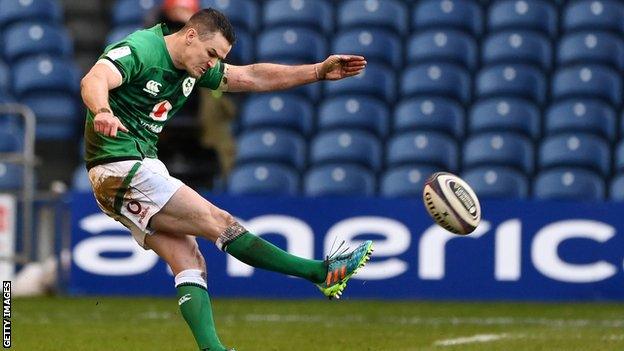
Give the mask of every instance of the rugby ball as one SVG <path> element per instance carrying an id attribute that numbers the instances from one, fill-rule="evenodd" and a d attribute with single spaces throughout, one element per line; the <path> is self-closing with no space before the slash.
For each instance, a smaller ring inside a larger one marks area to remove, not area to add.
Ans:
<path id="1" fill-rule="evenodd" d="M 438 172 L 430 176 L 425 182 L 423 192 L 423 199 L 425 207 L 436 223 L 445 229 L 455 234 L 464 235 L 468 234 L 475 230 L 479 223 L 481 218 L 481 210 L 479 201 L 476 195 L 466 182 L 454 174 L 443 172 Z"/>

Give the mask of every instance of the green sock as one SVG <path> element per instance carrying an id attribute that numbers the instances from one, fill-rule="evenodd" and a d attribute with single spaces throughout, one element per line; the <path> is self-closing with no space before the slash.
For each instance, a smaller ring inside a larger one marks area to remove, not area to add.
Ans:
<path id="1" fill-rule="evenodd" d="M 251 266 L 295 276 L 303 278 L 315 283 L 323 282 L 326 278 L 327 268 L 323 261 L 313 260 L 306 259 L 292 255 L 259 237 L 254 235 L 249 232 L 245 232 L 226 246 L 225 251 L 239 260 Z"/>
<path id="2" fill-rule="evenodd" d="M 207 292 L 204 288 L 190 283 L 182 283 L 176 287 L 178 299 L 179 307 L 183 316 L 190 328 L 201 351 L 224 351 L 225 347 L 221 344 L 216 332 L 213 319 L 210 300 Z"/>

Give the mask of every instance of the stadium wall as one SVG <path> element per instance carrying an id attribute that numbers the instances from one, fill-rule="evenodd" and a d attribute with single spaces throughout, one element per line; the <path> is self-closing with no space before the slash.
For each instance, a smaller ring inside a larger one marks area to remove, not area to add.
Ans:
<path id="1" fill-rule="evenodd" d="M 616 203 L 539 202 L 531 201 L 486 201 L 482 204 L 484 220 L 474 233 L 464 237 L 451 234 L 433 224 L 419 199 L 238 197 L 206 194 L 207 199 L 235 214 L 253 232 L 298 255 L 313 258 L 323 258 L 333 246 L 344 240 L 353 247 L 358 240 L 374 239 L 376 247 L 374 258 L 350 283 L 345 294 L 345 298 L 499 300 L 624 300 L 623 268 L 624 246 L 624 204 Z M 151 251 L 145 251 L 136 245 L 126 229 L 100 212 L 91 193 L 73 193 L 72 198 L 72 261 L 68 292 L 77 295 L 174 295 L 173 278 L 167 266 Z M 200 239 L 200 248 L 207 260 L 209 289 L 214 297 L 311 298 L 320 296 L 315 287 L 301 280 L 251 268 L 220 252 L 209 242 Z"/>

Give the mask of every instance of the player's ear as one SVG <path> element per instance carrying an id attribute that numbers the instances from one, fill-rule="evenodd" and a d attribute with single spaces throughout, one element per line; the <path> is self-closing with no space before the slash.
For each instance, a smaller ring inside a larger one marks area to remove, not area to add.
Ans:
<path id="1" fill-rule="evenodd" d="M 198 34 L 195 28 L 188 28 L 186 31 L 185 35 L 186 43 L 187 46 L 190 45 L 194 38 L 195 38 L 199 35 Z"/>

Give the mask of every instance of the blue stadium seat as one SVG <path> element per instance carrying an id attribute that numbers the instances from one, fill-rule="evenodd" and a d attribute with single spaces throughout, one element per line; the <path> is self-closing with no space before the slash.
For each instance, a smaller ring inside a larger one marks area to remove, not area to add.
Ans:
<path id="1" fill-rule="evenodd" d="M 383 101 L 365 96 L 351 95 L 325 99 L 319 108 L 318 123 L 319 130 L 340 129 L 361 129 L 375 134 L 379 137 L 384 138 L 388 133 L 388 126 L 390 118 L 389 108 Z"/>
<path id="2" fill-rule="evenodd" d="M 0 131 L 0 153 L 17 152 L 21 152 L 23 149 L 24 141 L 23 139 L 24 137 L 22 133 L 16 133 L 15 129 L 9 128 L 2 128 Z"/>
<path id="3" fill-rule="evenodd" d="M 622 23 L 624 19 L 624 6 L 620 1 L 612 0 L 582 0 L 580 1 L 570 2 L 564 7 L 562 18 L 562 26 L 564 31 L 570 31 L 583 29 L 602 30 L 610 30 L 616 32 L 620 32 Z"/>
<path id="4" fill-rule="evenodd" d="M 445 133 L 453 137 L 458 138 L 463 137 L 465 115 L 462 106 L 457 102 L 447 98 L 439 97 L 420 97 L 410 99 L 402 100 L 396 107 L 393 120 L 393 132 L 398 133 L 413 131 L 435 131 Z"/>
<path id="5" fill-rule="evenodd" d="M 415 31 L 433 27 L 440 28 L 447 27 L 456 28 L 467 32 L 476 37 L 480 36 L 483 30 L 483 15 L 479 6 L 475 1 L 469 0 L 425 0 L 417 3 L 414 8 L 412 18 L 412 27 Z"/>
<path id="6" fill-rule="evenodd" d="M 71 62 L 59 58 L 49 57 L 34 57 L 22 60 L 13 65 L 12 69 L 14 73 L 13 87 L 13 91 L 18 98 L 30 93 L 37 92 L 46 92 L 55 93 L 62 92 L 77 93 L 79 88 L 79 79 L 78 72 Z"/>
<path id="7" fill-rule="evenodd" d="M 543 74 L 536 68 L 532 66 L 523 64 L 502 64 L 483 68 L 478 74 L 476 86 L 477 93 L 479 98 L 502 96 L 520 97 L 528 99 L 539 104 L 544 103 L 546 96 L 546 81 Z"/>
<path id="8" fill-rule="evenodd" d="M 254 44 L 254 40 L 252 36 L 247 31 L 239 28 L 236 32 L 236 42 L 226 59 L 226 63 L 231 63 L 237 65 L 245 65 L 254 63 L 255 48 Z"/>
<path id="9" fill-rule="evenodd" d="M 416 62 L 420 63 L 429 62 L 449 62 L 458 64 L 469 70 L 474 70 L 477 64 L 478 56 L 476 41 L 469 35 L 464 32 L 453 30 L 447 30 L 440 29 L 418 32 L 411 37 L 408 42 L 407 53 L 407 62 Z"/>
<path id="10" fill-rule="evenodd" d="M 458 168 L 458 148 L 455 140 L 443 134 L 432 132 L 412 132 L 410 133 L 405 133 L 392 137 L 388 142 L 386 150 L 386 163 L 388 167 L 391 167 L 410 164 L 427 165 L 435 167 L 445 171 L 455 172 Z"/>
<path id="11" fill-rule="evenodd" d="M 362 27 L 371 28 L 375 27 L 386 28 L 394 31 L 399 34 L 403 35 L 407 33 L 408 26 L 407 23 L 407 9 L 401 1 L 393 0 L 348 0 L 340 3 L 338 8 L 337 21 L 338 25 L 342 29 L 353 27 Z"/>
<path id="12" fill-rule="evenodd" d="M 598 201 L 605 198 L 605 185 L 603 180 L 598 174 L 584 169 L 566 168 L 557 169 L 541 172 L 536 178 L 534 184 L 534 196 L 539 199 L 556 200 Z"/>
<path id="13" fill-rule="evenodd" d="M 313 126 L 314 116 L 314 110 L 312 104 L 305 98 L 294 94 L 276 93 L 271 94 L 253 95 L 248 98 L 242 106 L 240 117 L 240 123 L 244 130 L 248 130 L 267 127 L 287 129 L 293 130 L 303 135 L 310 135 Z"/>
<path id="14" fill-rule="evenodd" d="M 7 95 L 11 89 L 11 77 L 9 69 L 7 65 L 1 61 L 0 62 L 0 95 Z"/>
<path id="15" fill-rule="evenodd" d="M 591 98 L 600 98 L 610 103 L 615 106 L 619 106 L 622 101 L 622 83 L 619 74 L 614 70 L 604 66 L 590 65 L 579 65 L 561 69 L 556 72 L 552 81 L 552 98 L 559 99 L 574 97 Z"/>
<path id="16" fill-rule="evenodd" d="M 263 18 L 263 23 L 265 27 L 273 27 L 281 25 L 290 25 L 309 26 L 316 30 L 322 31 L 329 34 L 333 28 L 333 18 L 332 7 L 329 2 L 322 0 L 270 0 L 264 3 Z"/>
<path id="17" fill-rule="evenodd" d="M 614 201 L 620 201 L 618 202 L 624 201 L 624 174 L 620 174 L 615 177 L 612 180 L 610 184 L 610 188 L 609 195 L 610 199 Z"/>
<path id="18" fill-rule="evenodd" d="M 401 83 L 401 93 L 403 97 L 407 97 L 415 95 L 441 95 L 450 97 L 463 103 L 468 103 L 470 99 L 471 82 L 469 73 L 465 70 L 458 66 L 453 64 L 442 63 L 440 64 L 423 64 L 410 67 L 403 71 Z"/>
<path id="19" fill-rule="evenodd" d="M 378 171 L 382 165 L 382 147 L 380 141 L 372 134 L 361 130 L 345 129 L 322 132 L 318 133 L 315 138 L 311 141 L 310 152 L 310 163 L 316 165 L 326 163 L 346 163 L 359 164 L 371 170 Z"/>
<path id="20" fill-rule="evenodd" d="M 539 151 L 539 167 L 544 168 L 566 167 L 587 168 L 604 175 L 608 175 L 610 171 L 611 156 L 609 146 L 605 140 L 594 135 L 581 133 L 568 133 L 544 138 Z"/>
<path id="21" fill-rule="evenodd" d="M 480 167 L 465 171 L 462 175 L 462 179 L 468 183 L 480 198 L 507 198 L 519 199 L 528 197 L 529 193 L 529 183 L 525 175 L 518 171 L 510 168 L 502 167 Z"/>
<path id="22" fill-rule="evenodd" d="M 34 0 L 30 1 L 18 0 L 0 0 L 0 23 L 0 29 L 18 21 L 31 21 L 29 20 L 61 24 L 62 16 L 62 11 L 57 1 L 51 0 Z"/>
<path id="23" fill-rule="evenodd" d="M 84 164 L 80 164 L 74 171 L 72 177 L 72 190 L 76 191 L 87 192 L 93 191 L 92 189 L 87 170 Z"/>
<path id="24" fill-rule="evenodd" d="M 24 57 L 34 55 L 42 55 L 61 56 L 67 58 L 71 58 L 72 50 L 72 44 L 68 34 L 60 26 L 50 24 L 31 22 L 26 22 L 13 25 L 6 29 L 4 33 L 4 56 L 7 61 L 12 62 Z"/>
<path id="25" fill-rule="evenodd" d="M 318 62 L 324 60 L 327 55 L 327 44 L 324 37 L 320 33 L 307 28 L 299 27 L 283 27 L 266 30 L 260 33 L 257 39 L 256 55 L 258 60 L 262 61 L 293 60 L 300 60 L 310 62 Z"/>
<path id="26" fill-rule="evenodd" d="M 20 99 L 20 103 L 27 105 L 34 112 L 37 117 L 36 139 L 40 140 L 53 140 L 68 139 L 77 136 L 78 130 L 82 131 L 82 127 L 84 115 L 84 111 L 75 95 L 66 93 L 43 93 L 30 94 L 26 97 Z M 54 105 L 54 109 L 49 107 Z"/>
<path id="27" fill-rule="evenodd" d="M 544 35 L 537 32 L 520 30 L 522 31 L 510 31 L 496 32 L 487 37 L 482 47 L 482 61 L 484 65 L 489 65 L 501 63 L 522 63 L 535 65 L 545 71 L 548 71 L 552 65 L 552 49 L 548 38 Z"/>
<path id="28" fill-rule="evenodd" d="M 534 160 L 534 152 L 531 140 L 520 134 L 505 132 L 496 133 L 490 132 L 472 136 L 464 143 L 463 152 L 463 163 L 464 169 L 481 166 L 502 166 L 511 167 L 521 171 L 526 174 L 531 174 L 533 170 Z"/>
<path id="29" fill-rule="evenodd" d="M 158 8 L 162 1 L 156 0 L 117 0 L 112 7 L 112 22 L 113 26 L 128 25 L 136 25 L 141 26 L 145 22 L 145 18 L 149 12 Z"/>
<path id="30" fill-rule="evenodd" d="M 389 169 L 383 174 L 380 183 L 380 195 L 388 197 L 407 197 L 422 198 L 424 183 L 430 175 L 438 171 L 437 168 L 428 166 L 408 165 Z"/>
<path id="31" fill-rule="evenodd" d="M 567 65 L 579 63 L 585 64 L 592 63 L 609 65 L 616 69 L 620 70 L 624 69 L 624 42 L 617 36 L 611 33 L 595 31 L 578 32 L 564 36 L 559 42 L 557 61 L 559 65 Z"/>
<path id="32" fill-rule="evenodd" d="M 624 170 L 624 140 L 619 142 L 615 150 L 614 161 L 615 172 L 623 172 Z"/>
<path id="33" fill-rule="evenodd" d="M 254 163 L 238 166 L 234 169 L 229 177 L 227 185 L 227 190 L 230 194 L 241 195 L 296 195 L 299 193 L 300 183 L 299 177 L 296 171 L 290 167 L 279 164 L 263 163 Z"/>
<path id="34" fill-rule="evenodd" d="M 343 164 L 333 164 L 311 168 L 305 176 L 304 185 L 304 193 L 308 196 L 374 196 L 376 187 L 374 174 L 370 171 L 359 165 Z"/>
<path id="35" fill-rule="evenodd" d="M 469 120 L 469 129 L 471 133 L 477 133 L 491 131 L 496 131 L 500 132 L 505 131 L 520 133 L 534 139 L 538 137 L 540 132 L 540 125 L 541 121 L 539 108 L 534 104 L 527 100 L 518 98 L 503 98 L 492 98 L 479 101 L 472 105 Z"/>
<path id="36" fill-rule="evenodd" d="M 595 134 L 608 140 L 613 141 L 616 133 L 616 114 L 612 107 L 608 104 L 600 100 L 592 99 L 573 99 L 562 101 L 554 104 L 549 107 L 545 116 L 545 134 L 556 134 L 566 132 L 583 132 Z"/>
<path id="37" fill-rule="evenodd" d="M 556 6 L 549 1 L 541 0 L 504 0 L 495 2 L 489 7 L 488 18 L 488 29 L 491 31 L 499 31 L 505 29 L 516 29 L 535 30 L 552 37 L 556 36 L 557 28 L 557 11 Z"/>
<path id="38" fill-rule="evenodd" d="M 242 28 L 252 33 L 256 31 L 260 26 L 259 16 L 260 10 L 259 11 L 260 3 L 254 0 L 201 0 L 202 9 L 212 7 L 224 13 L 228 18 L 235 28 Z"/>
<path id="39" fill-rule="evenodd" d="M 335 96 L 341 94 L 358 94 L 371 95 L 374 97 L 383 99 L 387 102 L 393 102 L 396 98 L 396 82 L 394 72 L 384 65 L 372 63 L 369 63 L 364 71 L 358 75 L 351 78 L 325 83 L 325 92 L 327 96 Z"/>
<path id="40" fill-rule="evenodd" d="M 106 37 L 105 41 L 105 45 L 107 46 L 120 41 L 130 34 L 138 30 L 142 29 L 142 27 L 134 24 L 129 24 L 131 25 L 126 25 L 118 26 L 114 28 L 110 31 Z"/>
<path id="41" fill-rule="evenodd" d="M 0 163 L 0 191 L 15 191 L 19 190 L 23 183 L 23 170 L 22 166 L 16 164 L 8 163 Z"/>
<path id="42" fill-rule="evenodd" d="M 402 68 L 402 46 L 400 37 L 392 32 L 382 29 L 367 29 L 356 29 L 340 32 L 334 39 L 332 43 L 332 53 L 346 53 L 360 55 L 364 56 L 368 62 L 379 62 L 391 66 L 396 69 Z"/>
<path id="43" fill-rule="evenodd" d="M 256 162 L 260 162 L 281 163 L 300 170 L 305 167 L 306 149 L 306 144 L 304 139 L 296 133 L 290 131 L 273 128 L 267 129 L 247 131 L 240 135 L 237 142 L 238 150 L 236 158 L 237 164 Z"/>

